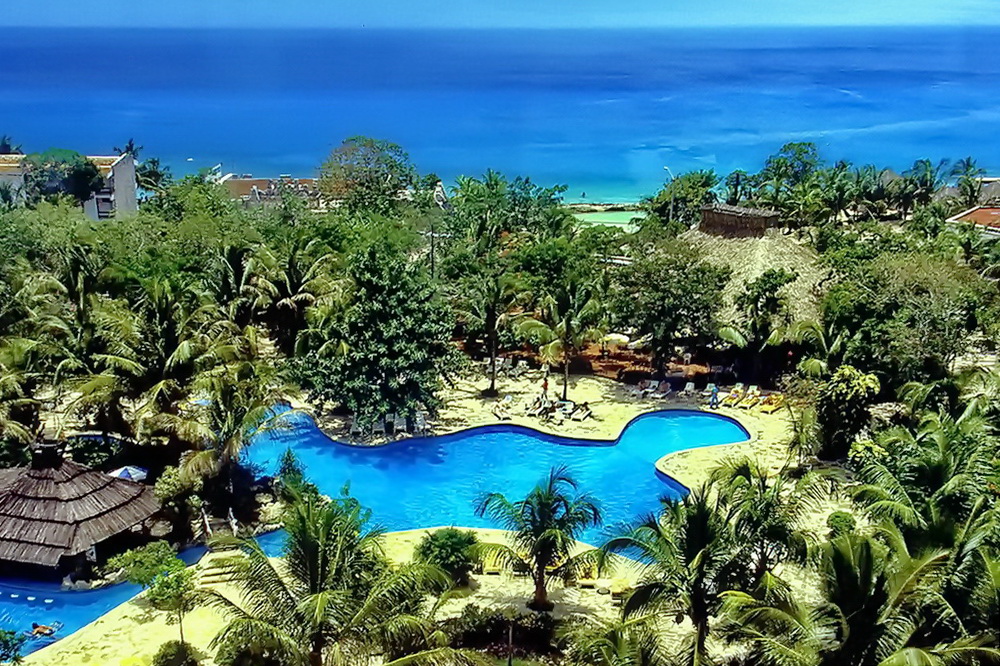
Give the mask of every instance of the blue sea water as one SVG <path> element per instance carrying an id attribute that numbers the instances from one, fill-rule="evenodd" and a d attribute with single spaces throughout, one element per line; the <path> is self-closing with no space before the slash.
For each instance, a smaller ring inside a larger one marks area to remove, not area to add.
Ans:
<path id="1" fill-rule="evenodd" d="M 304 464 L 307 476 L 325 495 L 338 496 L 346 489 L 372 511 L 376 524 L 390 531 L 447 525 L 490 527 L 489 521 L 474 514 L 475 501 L 484 493 L 498 491 L 516 499 L 524 495 L 554 466 L 565 465 L 584 491 L 600 504 L 606 526 L 619 525 L 656 510 L 661 497 L 681 497 L 686 490 L 681 484 L 655 470 L 655 461 L 669 452 L 702 446 L 741 442 L 750 434 L 735 420 L 718 415 L 692 411 L 674 410 L 643 415 L 630 422 L 616 442 L 601 442 L 558 437 L 515 426 L 486 426 L 443 436 L 405 440 L 378 447 L 358 447 L 335 442 L 322 433 L 308 415 L 292 412 L 281 417 L 285 426 L 258 433 L 245 458 L 265 474 L 276 474 L 282 453 L 291 448 Z M 32 638 L 22 651 L 30 653 L 74 632 L 139 593 L 139 586 L 124 583 L 86 592 L 60 591 L 58 583 L 0 578 L 0 628 L 21 632 L 30 629 L 31 623 L 62 625 L 55 637 Z M 281 555 L 284 536 L 279 530 L 259 538 L 269 554 Z M 181 553 L 186 562 L 193 563 L 206 551 L 201 546 Z M 583 539 L 599 544 L 602 532 L 596 527 L 583 535 Z"/>
<path id="2" fill-rule="evenodd" d="M 846 159 L 904 169 L 916 158 L 957 158 L 972 154 L 992 173 L 1000 173 L 1000 58 L 994 57 L 1000 27 L 883 28 L 431 31 L 377 30 L 148 30 L 5 28 L 0 43 L 0 133 L 11 134 L 31 151 L 56 146 L 103 154 L 131 136 L 182 174 L 221 162 L 225 171 L 310 176 L 331 148 L 348 135 L 364 134 L 392 140 L 406 147 L 420 170 L 446 178 L 480 174 L 488 168 L 531 176 L 541 184 L 568 184 L 568 199 L 629 200 L 654 192 L 668 166 L 673 173 L 695 168 L 754 170 L 785 141 L 816 141 L 829 160 Z"/>

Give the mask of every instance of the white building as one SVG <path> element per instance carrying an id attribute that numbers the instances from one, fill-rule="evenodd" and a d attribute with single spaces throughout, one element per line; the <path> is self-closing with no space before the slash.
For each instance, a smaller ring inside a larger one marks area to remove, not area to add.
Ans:
<path id="1" fill-rule="evenodd" d="M 104 179 L 104 187 L 83 205 L 84 212 L 93 219 L 103 219 L 116 215 L 132 214 L 138 212 L 136 173 L 136 161 L 130 154 L 125 154 L 118 156 L 86 156 L 94 164 Z M 8 183 L 17 193 L 23 185 L 24 169 L 23 163 L 25 155 L 15 154 L 13 155 L 0 155 L 0 183 Z"/>

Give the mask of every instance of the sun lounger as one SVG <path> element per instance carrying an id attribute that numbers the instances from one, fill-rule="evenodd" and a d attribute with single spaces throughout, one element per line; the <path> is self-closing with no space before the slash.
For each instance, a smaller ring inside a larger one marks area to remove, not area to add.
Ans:
<path id="1" fill-rule="evenodd" d="M 351 417 L 349 429 L 349 433 L 351 437 L 361 437 L 363 433 L 361 426 L 359 422 L 356 417 Z"/>
<path id="2" fill-rule="evenodd" d="M 662 380 L 656 390 L 650 393 L 649 397 L 656 399 L 665 399 L 673 394 L 672 388 L 668 382 Z"/>
<path id="3" fill-rule="evenodd" d="M 757 404 L 761 398 L 760 388 L 756 385 L 751 385 L 748 389 L 744 397 L 736 403 L 736 407 L 743 409 L 748 409 Z"/>
<path id="4" fill-rule="evenodd" d="M 396 414 L 393 420 L 393 424 L 394 434 L 401 434 L 407 432 L 407 421 L 406 417 L 400 414 Z"/>
<path id="5" fill-rule="evenodd" d="M 717 385 L 714 383 L 708 383 L 705 389 L 701 393 L 702 396 L 709 396 L 712 394 L 713 390 L 717 388 Z"/>
<path id="6" fill-rule="evenodd" d="M 386 430 L 385 417 L 383 417 L 378 419 L 373 423 L 372 430 L 373 435 L 386 435 Z"/>
<path id="7" fill-rule="evenodd" d="M 528 371 L 528 366 L 526 360 L 520 359 L 514 366 L 509 373 L 512 378 L 519 378 L 525 375 Z"/>
<path id="8" fill-rule="evenodd" d="M 741 383 L 737 383 L 733 388 L 719 403 L 723 406 L 734 406 L 745 397 L 744 390 L 744 385 Z"/>
<path id="9" fill-rule="evenodd" d="M 571 420 L 576 421 L 583 421 L 592 416 L 592 412 L 589 406 L 575 410 L 570 416 Z"/>
<path id="10" fill-rule="evenodd" d="M 632 397 L 640 399 L 645 397 L 646 393 L 650 390 L 650 382 L 646 380 L 641 380 L 636 386 L 627 388 L 628 394 Z"/>
<path id="11" fill-rule="evenodd" d="M 498 358 L 498 366 L 497 371 L 498 373 L 509 374 L 513 367 L 513 360 L 509 357 L 504 357 L 502 360 Z"/>
<path id="12" fill-rule="evenodd" d="M 684 388 L 677 395 L 687 397 L 695 395 L 696 391 L 694 382 L 687 382 Z"/>
<path id="13" fill-rule="evenodd" d="M 760 405 L 760 412 L 770 414 L 780 409 L 784 406 L 786 400 L 784 395 L 780 393 L 772 393 L 764 398 Z"/>
<path id="14" fill-rule="evenodd" d="M 428 431 L 428 425 L 426 419 L 426 415 L 422 412 L 418 412 L 414 418 L 414 433 L 426 434 Z"/>

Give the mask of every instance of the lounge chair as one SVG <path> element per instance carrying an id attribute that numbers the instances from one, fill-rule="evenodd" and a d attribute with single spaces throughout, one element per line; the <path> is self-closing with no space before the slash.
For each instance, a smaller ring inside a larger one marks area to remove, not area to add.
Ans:
<path id="1" fill-rule="evenodd" d="M 635 386 L 627 389 L 628 394 L 632 397 L 641 399 L 645 397 L 646 393 L 650 390 L 650 382 L 647 380 L 642 380 Z"/>
<path id="2" fill-rule="evenodd" d="M 720 402 L 720 406 L 735 406 L 744 396 L 744 383 L 737 383 L 732 389 Z"/>
<path id="3" fill-rule="evenodd" d="M 428 425 L 426 420 L 426 416 L 424 412 L 417 412 L 414 418 L 414 433 L 426 434 L 428 431 Z"/>
<path id="4" fill-rule="evenodd" d="M 759 405 L 761 413 L 771 414 L 783 407 L 786 401 L 785 396 L 781 393 L 772 393 L 764 398 Z"/>
<path id="5" fill-rule="evenodd" d="M 542 399 L 537 401 L 532 405 L 528 407 L 527 411 L 528 415 L 537 417 L 546 413 L 552 405 L 552 403 L 546 399 Z"/>
<path id="6" fill-rule="evenodd" d="M 396 414 L 393 420 L 393 424 L 394 434 L 401 434 L 407 432 L 407 421 L 406 417 L 400 414 Z"/>
<path id="7" fill-rule="evenodd" d="M 360 437 L 364 434 L 361 426 L 359 422 L 356 417 L 351 417 L 349 428 L 349 435 L 352 437 Z"/>
<path id="8" fill-rule="evenodd" d="M 665 381 L 661 381 L 658 386 L 657 389 L 649 394 L 649 398 L 660 399 L 664 399 L 672 395 L 673 391 L 669 383 Z"/>
<path id="9" fill-rule="evenodd" d="M 383 417 L 378 419 L 373 423 L 372 430 L 373 435 L 386 435 L 386 428 L 385 417 Z"/>
<path id="10" fill-rule="evenodd" d="M 571 420 L 576 421 L 583 421 L 592 416 L 592 411 L 589 406 L 584 406 L 574 411 L 570 416 Z"/>
<path id="11" fill-rule="evenodd" d="M 508 395 L 503 399 L 496 402 L 493 407 L 492 412 L 498 420 L 510 420 L 512 417 L 509 408 L 513 401 L 512 396 Z"/>
<path id="12" fill-rule="evenodd" d="M 756 385 L 751 385 L 748 389 L 743 399 L 739 400 L 736 404 L 736 407 L 743 409 L 748 409 L 756 405 L 761 399 L 760 387 Z"/>
<path id="13" fill-rule="evenodd" d="M 499 363 L 497 369 L 498 374 L 509 374 L 513 367 L 513 360 L 509 357 L 503 357 L 502 359 L 498 359 Z"/>
<path id="14" fill-rule="evenodd" d="M 677 394 L 680 396 L 687 397 L 696 395 L 696 391 L 694 382 L 687 382 L 682 390 Z"/>
<path id="15" fill-rule="evenodd" d="M 513 367 L 509 373 L 511 377 L 516 379 L 521 377 L 525 375 L 528 371 L 528 366 L 526 360 L 520 359 Z"/>
<path id="16" fill-rule="evenodd" d="M 576 408 L 576 403 L 570 400 L 563 401 L 561 400 L 555 403 L 557 410 L 561 411 L 564 415 L 570 415 Z"/>
<path id="17" fill-rule="evenodd" d="M 712 394 L 713 390 L 717 388 L 717 385 L 714 383 L 708 383 L 705 389 L 701 393 L 702 396 L 709 396 Z"/>

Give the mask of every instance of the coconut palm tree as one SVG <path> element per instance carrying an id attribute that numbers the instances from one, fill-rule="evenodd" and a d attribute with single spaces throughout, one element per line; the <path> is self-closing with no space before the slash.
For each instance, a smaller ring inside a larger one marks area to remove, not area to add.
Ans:
<path id="1" fill-rule="evenodd" d="M 948 605 L 939 594 L 938 575 L 949 559 L 946 551 L 932 551 L 915 558 L 903 553 L 893 555 L 871 538 L 848 533 L 823 545 L 817 556 L 823 599 L 813 605 L 795 599 L 788 587 L 770 581 L 755 593 L 727 592 L 725 606 L 729 637 L 746 643 L 750 648 L 749 663 L 771 666 L 886 666 L 994 663 L 1000 656 L 1000 651 L 986 646 L 987 636 L 970 634 L 951 621 Z"/>
<path id="2" fill-rule="evenodd" d="M 791 558 L 804 556 L 807 544 L 799 528 L 805 513 L 815 505 L 812 478 L 805 478 L 794 484 L 782 473 L 772 476 L 754 459 L 747 457 L 738 457 L 726 460 L 711 473 L 711 479 L 723 503 L 729 508 L 732 527 L 738 539 L 744 546 L 749 563 L 753 568 L 753 584 L 757 585 L 778 565 Z"/>
<path id="3" fill-rule="evenodd" d="M 380 549 L 381 530 L 369 524 L 368 513 L 349 497 L 329 501 L 316 497 L 304 497 L 290 504 L 283 519 L 287 537 L 282 560 L 271 559 L 257 541 L 248 538 L 234 541 L 242 555 L 224 560 L 220 571 L 237 593 L 235 598 L 210 590 L 206 598 L 229 618 L 229 622 L 214 638 L 211 645 L 221 657 L 254 657 L 274 663 L 308 666 L 366 664 L 389 654 L 402 643 L 419 647 L 390 664 L 425 664 L 473 663 L 472 656 L 445 647 L 442 636 L 419 610 L 426 595 L 447 581 L 444 573 L 426 565 L 414 564 L 390 568 Z"/>
<path id="4" fill-rule="evenodd" d="M 565 625 L 560 634 L 561 640 L 567 644 L 565 652 L 566 663 L 571 666 L 667 666 L 670 662 L 664 638 L 656 625 L 661 619 L 656 613 L 626 618 L 618 618 L 609 621 L 590 618 Z"/>
<path id="5" fill-rule="evenodd" d="M 970 208 L 978 204 L 983 189 L 982 176 L 986 173 L 971 156 L 957 160 L 950 173 L 953 177 L 957 177 L 956 185 L 959 191 L 959 197 L 963 206 Z"/>
<path id="6" fill-rule="evenodd" d="M 847 345 L 846 331 L 839 330 L 831 323 L 825 327 L 817 320 L 802 320 L 793 323 L 786 332 L 786 339 L 796 344 L 809 344 L 813 349 L 813 355 L 803 358 L 799 364 L 800 369 L 806 374 L 813 377 L 825 377 L 834 371 L 841 361 Z"/>
<path id="7" fill-rule="evenodd" d="M 494 267 L 487 267 L 483 272 L 472 276 L 462 282 L 461 315 L 468 325 L 485 333 L 487 345 L 490 356 L 490 386 L 483 392 L 483 396 L 496 396 L 497 357 L 499 334 L 507 324 L 511 314 L 526 292 L 523 281 L 513 274 Z"/>
<path id="8" fill-rule="evenodd" d="M 524 318 L 518 328 L 520 334 L 539 345 L 539 349 L 543 359 L 552 364 L 562 363 L 564 376 L 562 399 L 567 401 L 571 361 L 587 343 L 598 340 L 604 335 L 598 325 L 602 314 L 593 284 L 570 277 L 567 283 L 553 286 L 552 290 L 542 296 L 535 311 Z"/>
<path id="9" fill-rule="evenodd" d="M 572 555 L 577 541 L 585 529 L 600 525 L 602 519 L 599 507 L 589 495 L 577 492 L 578 485 L 564 466 L 551 469 L 547 478 L 528 493 L 524 500 L 512 501 L 501 493 L 490 493 L 481 498 L 476 507 L 476 515 L 489 517 L 495 524 L 512 533 L 512 546 L 497 543 L 479 545 L 480 554 L 485 557 L 492 557 L 510 567 L 525 567 L 530 573 L 535 585 L 533 598 L 528 604 L 529 608 L 539 611 L 550 611 L 554 605 L 548 598 L 547 582 L 549 577 L 573 571 L 582 561 Z"/>
<path id="10" fill-rule="evenodd" d="M 752 567 L 732 523 L 733 512 L 708 483 L 680 499 L 664 499 L 662 514 L 645 518 L 602 546 L 602 564 L 611 553 L 619 553 L 641 562 L 645 568 L 642 580 L 625 603 L 623 611 L 626 618 L 641 612 L 653 612 L 675 617 L 677 622 L 690 621 L 690 631 L 679 645 L 673 663 L 694 665 L 711 663 L 708 642 L 715 629 L 713 620 L 721 608 L 723 593 L 729 590 L 749 590 L 752 577 Z"/>
<path id="11" fill-rule="evenodd" d="M 335 260 L 335 254 L 328 252 L 322 252 L 320 239 L 314 239 L 307 242 L 297 236 L 281 254 L 264 247 L 259 252 L 259 274 L 255 278 L 255 286 L 267 302 L 264 308 L 263 317 L 279 349 L 287 356 L 293 356 L 299 335 L 307 326 L 306 316 L 307 310 L 336 288 L 329 269 Z"/>

